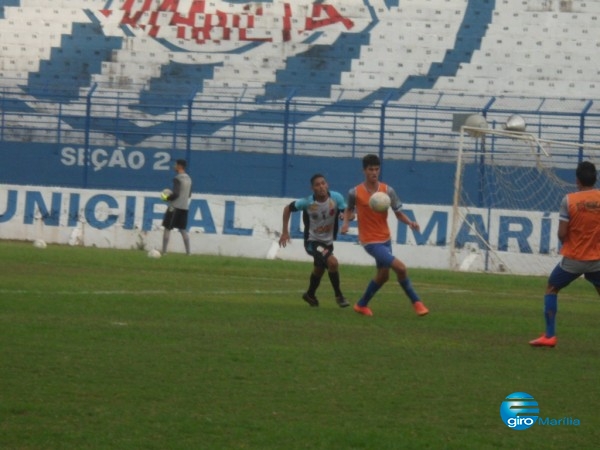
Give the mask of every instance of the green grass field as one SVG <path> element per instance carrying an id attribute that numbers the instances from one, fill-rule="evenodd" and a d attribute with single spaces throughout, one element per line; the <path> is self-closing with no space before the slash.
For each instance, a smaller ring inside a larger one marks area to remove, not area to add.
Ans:
<path id="1" fill-rule="evenodd" d="M 300 299 L 308 280 L 311 262 L 285 262 L 170 254 L 158 260 L 149 259 L 144 252 L 56 246 L 41 250 L 28 243 L 0 242 L 0 449 L 15 449 L 570 449 L 593 449 L 600 440 L 600 349 L 600 302 L 593 288 L 581 279 L 562 293 L 559 300 L 558 330 L 559 344 L 555 349 L 533 349 L 526 343 L 543 331 L 542 302 L 545 278 L 471 274 L 412 269 L 412 282 L 431 312 L 427 317 L 417 317 L 396 283 L 389 282 L 371 303 L 375 316 L 368 318 L 336 306 L 328 280 L 324 279 L 319 292 L 321 307 L 312 309 Z M 541 417 L 580 419 L 581 426 L 535 426 L 525 431 L 510 430 L 501 420 L 498 407 L 507 395 L 520 391 L 530 393 L 539 403 Z M 355 302 L 373 274 L 373 267 L 342 266 L 342 285 L 347 297 Z"/>

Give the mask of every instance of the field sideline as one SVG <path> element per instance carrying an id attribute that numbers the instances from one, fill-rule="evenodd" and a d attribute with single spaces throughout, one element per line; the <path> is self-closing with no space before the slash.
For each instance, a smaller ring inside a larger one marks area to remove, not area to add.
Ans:
<path id="1" fill-rule="evenodd" d="M 372 319 L 336 306 L 329 282 L 325 276 L 318 293 L 322 306 L 310 309 L 300 298 L 307 284 L 311 262 L 292 262 L 171 254 L 154 261 L 138 250 L 112 250 L 51 245 L 41 251 L 29 243 L 0 241 L 0 449 L 13 449 L 469 449 L 593 449 L 600 440 L 600 349 L 600 300 L 592 286 L 580 279 L 560 295 L 557 325 L 559 343 L 555 349 L 531 349 L 526 343 L 543 331 L 542 307 L 545 278 L 411 269 L 411 281 L 432 313 L 424 318 L 417 317 L 396 283 L 389 282 L 372 301 Z M 500 419 L 499 408 L 505 397 L 514 392 L 528 392 L 539 402 L 540 417 L 579 419 L 581 426 L 535 426 L 522 432 L 509 429 Z M 352 303 L 359 297 L 375 270 L 371 267 L 342 266 L 342 289 Z"/>

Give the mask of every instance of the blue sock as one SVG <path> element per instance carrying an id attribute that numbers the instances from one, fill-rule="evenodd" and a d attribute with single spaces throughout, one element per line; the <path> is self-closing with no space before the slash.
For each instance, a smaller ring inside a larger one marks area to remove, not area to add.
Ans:
<path id="1" fill-rule="evenodd" d="M 369 302 L 371 299 L 380 288 L 381 286 L 376 283 L 374 282 L 376 281 L 371 280 L 366 290 L 363 295 L 357 303 L 359 306 L 363 307 L 367 306 Z"/>
<path id="2" fill-rule="evenodd" d="M 409 278 L 399 281 L 399 283 L 402 288 L 411 301 L 413 303 L 414 303 L 421 300 L 420 299 L 418 295 L 413 288 Z"/>
<path id="3" fill-rule="evenodd" d="M 555 336 L 555 321 L 557 310 L 557 294 L 546 294 L 544 298 L 544 313 L 546 324 L 546 336 L 551 337 Z"/>

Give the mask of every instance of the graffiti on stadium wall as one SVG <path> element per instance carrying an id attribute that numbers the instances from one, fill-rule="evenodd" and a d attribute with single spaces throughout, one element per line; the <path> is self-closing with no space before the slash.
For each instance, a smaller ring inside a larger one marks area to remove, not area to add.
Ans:
<path id="1" fill-rule="evenodd" d="M 220 95 L 226 87 L 241 88 L 245 99 L 257 101 L 256 107 L 236 117 L 237 124 L 263 122 L 265 116 L 257 113 L 265 99 L 286 98 L 294 88 L 301 97 L 329 100 L 332 104 L 354 102 L 357 108 L 383 100 L 397 100 L 412 89 L 431 89 L 441 77 L 456 76 L 461 62 L 468 62 L 484 37 L 487 24 L 491 22 L 494 3 L 470 1 L 444 9 L 424 7 L 415 2 L 402 6 L 398 0 L 263 1 L 145 0 L 110 0 L 95 3 L 73 0 L 70 14 L 61 14 L 58 8 L 26 8 L 16 1 L 1 9 L 0 27 L 11 36 L 11 45 L 28 49 L 27 58 L 9 57 L 2 73 L 6 81 L 26 97 L 6 104 L 7 111 L 22 112 L 38 107 L 28 99 L 46 99 L 56 94 L 64 102 L 85 102 L 95 86 L 126 90 L 132 103 L 122 107 L 119 127 L 127 129 L 117 133 L 114 122 L 101 114 L 88 126 L 110 135 L 116 132 L 122 141 L 132 144 L 139 134 L 158 136 L 172 128 L 162 117 L 166 110 L 184 113 L 190 98 L 197 94 Z M 234 112 L 224 112 L 212 119 L 204 134 L 214 134 L 230 126 Z M 73 110 L 58 119 L 68 128 L 80 130 L 86 125 Z M 422 22 L 413 18 L 429 14 L 444 25 L 428 29 L 414 29 Z M 356 98 L 340 98 L 339 89 L 357 91 Z M 387 33 L 402 31 L 392 49 Z M 428 48 L 415 59 L 414 47 Z M 49 25 L 33 28 L 30 24 L 37 21 Z M 26 67 L 19 66 L 20 59 L 29 61 Z M 136 122 L 153 118 L 153 124 Z"/>
<path id="2" fill-rule="evenodd" d="M 205 192 L 217 185 L 232 188 L 222 194 L 279 195 L 301 195 L 314 164 L 307 159 L 290 161 L 286 190 L 280 162 L 265 153 L 259 163 L 256 155 L 205 155 L 201 153 L 231 150 L 229 135 L 255 143 L 257 134 L 251 127 L 281 125 L 284 116 L 264 114 L 265 99 L 285 99 L 294 87 L 300 97 L 358 111 L 372 104 L 377 108 L 381 100 L 396 101 L 413 88 L 430 89 L 440 77 L 456 75 L 459 65 L 480 44 L 495 3 L 468 1 L 452 7 L 452 15 L 412 2 L 401 6 L 398 0 L 263 1 L 137 0 L 72 0 L 65 11 L 51 5 L 34 7 L 16 0 L 0 5 L 0 27 L 6 48 L 1 55 L 3 83 L 15 94 L 2 102 L 0 133 L 4 162 L 0 168 L 0 179 L 3 183 L 112 189 L 151 189 L 157 173 L 166 175 L 167 156 L 190 150 L 199 161 L 215 164 L 226 159 L 231 186 L 202 173 L 195 177 L 199 184 L 210 179 L 212 186 L 200 186 Z M 184 123 L 191 99 L 222 95 L 228 86 L 241 89 L 250 105 L 239 111 L 230 105 L 209 116 L 190 115 L 190 124 Z M 411 202 L 448 204 L 453 168 L 441 167 L 434 188 L 416 190 Z M 306 138 L 296 129 L 298 141 L 322 150 L 327 144 L 313 141 L 311 126 L 329 106 L 292 116 L 289 121 L 306 125 Z M 389 173 L 387 181 L 400 189 L 434 169 L 419 171 L 419 163 Z M 445 22 L 434 34 L 428 29 L 412 30 L 423 21 L 413 21 L 414 15 L 428 16 Z M 343 147 L 355 151 L 343 126 L 334 125 L 341 133 L 324 133 Z M 381 132 L 379 124 L 359 120 L 358 139 Z M 416 41 L 394 45 L 391 53 L 386 33 L 399 31 Z M 342 167 L 327 176 L 340 189 L 348 187 L 339 173 L 355 173 Z M 116 93 L 123 96 L 118 105 L 97 100 Z M 240 185 L 242 167 L 251 169 L 251 181 Z M 430 49 L 415 60 L 413 49 L 417 43 Z M 193 133 L 194 144 L 186 147 L 183 131 Z M 274 148 L 280 151 L 282 135 L 272 136 Z M 356 93 L 342 98 L 339 90 Z M 322 160 L 320 170 L 331 162 Z M 346 167 L 353 162 L 340 161 Z"/>
<path id="3" fill-rule="evenodd" d="M 355 28 L 354 20 L 340 13 L 334 4 L 297 2 L 292 3 L 256 2 L 244 2 L 231 12 L 231 5 L 226 9 L 214 2 L 199 0 L 188 2 L 176 0 L 151 1 L 137 2 L 133 0 L 126 0 L 119 9 L 107 7 L 95 13 L 104 27 L 127 27 L 131 32 L 149 36 L 160 41 L 165 40 L 164 44 L 168 49 L 195 50 L 198 46 L 213 42 L 274 42 L 303 41 L 308 33 L 340 23 L 346 31 Z M 167 40 L 177 38 L 178 43 L 171 43 Z"/>
<path id="4" fill-rule="evenodd" d="M 28 240 L 43 239 L 50 243 L 133 249 L 161 248 L 161 220 L 167 205 L 159 199 L 158 193 L 109 191 L 55 188 L 37 188 L 18 186 L 6 186 L 0 190 L 0 238 Z M 278 249 L 277 242 L 281 225 L 282 209 L 291 199 L 255 197 L 225 196 L 194 194 L 190 202 L 189 227 L 194 253 L 255 257 L 260 258 L 307 259 L 300 241 L 302 237 L 300 213 L 292 215 L 291 235 L 299 244 L 285 249 Z M 527 273 L 545 273 L 556 261 L 558 242 L 556 236 L 557 216 L 546 213 L 502 210 L 487 211 L 473 209 L 459 221 L 454 247 L 464 254 L 460 258 L 469 258 L 469 269 L 482 268 L 472 255 L 493 247 L 508 261 L 518 261 L 512 271 Z M 448 268 L 450 263 L 452 207 L 421 205 L 406 205 L 403 210 L 410 218 L 419 222 L 422 228 L 418 231 L 412 230 L 389 215 L 393 243 L 399 253 L 413 267 Z M 340 236 L 335 250 L 346 263 L 369 264 L 371 260 L 356 243 L 356 229 L 352 228 L 349 236 Z M 531 265 L 531 257 L 542 258 L 543 264 Z M 173 242 L 175 252 L 179 243 Z"/>

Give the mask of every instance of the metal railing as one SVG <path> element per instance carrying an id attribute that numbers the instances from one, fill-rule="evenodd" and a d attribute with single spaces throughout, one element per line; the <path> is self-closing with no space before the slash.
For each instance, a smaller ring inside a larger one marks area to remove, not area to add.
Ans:
<path id="1" fill-rule="evenodd" d="M 169 101 L 168 93 L 153 100 L 141 99 L 139 92 L 114 90 L 95 85 L 75 100 L 61 97 L 60 92 L 26 93 L 16 88 L 0 89 L 0 142 L 39 142 L 84 147 L 133 147 L 193 151 L 259 152 L 285 155 L 303 155 L 337 157 L 354 157 L 369 153 L 377 153 L 387 158 L 421 161 L 452 162 L 456 157 L 458 134 L 454 122 L 455 115 L 474 113 L 485 115 L 492 128 L 501 127 L 508 116 L 517 112 L 526 119 L 528 132 L 547 139 L 594 143 L 600 142 L 600 112 L 597 102 L 587 99 L 575 100 L 473 95 L 427 91 L 411 92 L 398 99 L 393 95 L 373 99 L 369 93 L 354 91 L 333 91 L 328 99 L 303 97 L 291 87 L 286 97 L 266 99 L 258 89 L 233 89 L 207 95 L 200 92 L 191 92 L 185 103 Z"/>

